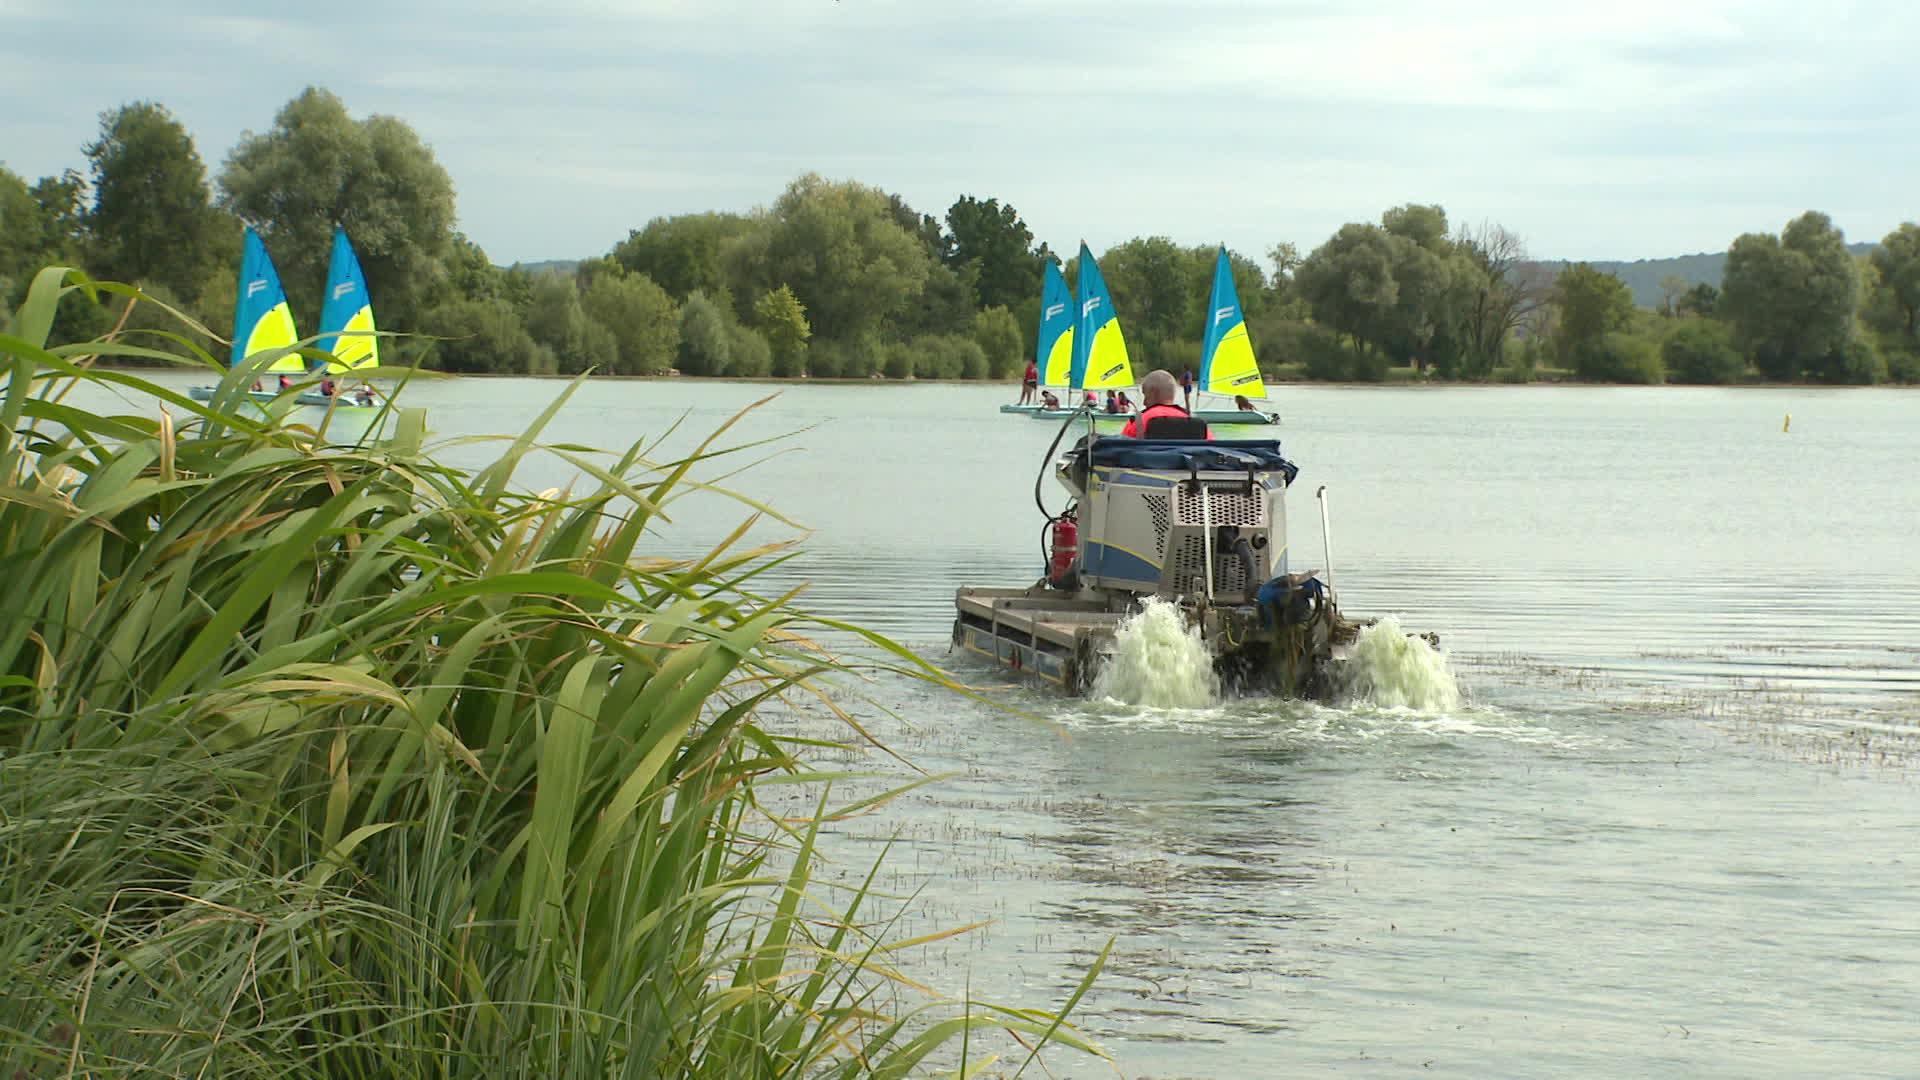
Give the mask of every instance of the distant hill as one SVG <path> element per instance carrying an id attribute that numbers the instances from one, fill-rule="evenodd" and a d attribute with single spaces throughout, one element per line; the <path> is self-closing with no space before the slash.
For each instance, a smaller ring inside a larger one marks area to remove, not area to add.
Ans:
<path id="1" fill-rule="evenodd" d="M 559 274 L 572 274 L 583 260 L 577 259 L 563 259 L 516 263 L 508 269 L 517 269 L 532 274 L 552 273 Z"/>
<path id="2" fill-rule="evenodd" d="M 1666 258 L 1625 261 L 1589 260 L 1591 267 L 1619 277 L 1627 284 L 1637 305 L 1649 308 L 1658 307 L 1661 301 L 1660 281 L 1670 276 L 1676 276 L 1692 284 L 1704 283 L 1719 287 L 1722 279 L 1726 257 L 1725 251 L 1685 255 Z M 1877 245 L 1870 242 L 1850 244 L 1847 249 L 1856 255 L 1870 253 Z M 1554 275 L 1571 261 L 1543 261 L 1537 265 Z"/>

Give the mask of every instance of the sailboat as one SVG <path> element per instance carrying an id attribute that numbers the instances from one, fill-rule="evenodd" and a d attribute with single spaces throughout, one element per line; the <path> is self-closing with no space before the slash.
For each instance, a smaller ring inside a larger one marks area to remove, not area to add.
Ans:
<path id="1" fill-rule="evenodd" d="M 1266 390 L 1247 331 L 1244 316 L 1233 280 L 1228 253 L 1223 244 L 1219 249 L 1207 313 L 1200 366 L 1195 385 L 1201 393 L 1252 399 L 1265 399 Z M 1277 415 L 1236 409 L 1193 409 L 1191 414 L 1212 424 L 1269 424 L 1277 421 Z"/>
<path id="2" fill-rule="evenodd" d="M 319 329 L 318 347 L 332 355 L 326 366 L 330 375 L 379 366 L 378 341 L 373 312 L 364 274 L 344 228 L 337 226 L 334 232 L 326 294 Z"/>
<path id="3" fill-rule="evenodd" d="M 344 228 L 337 225 L 333 235 L 328 278 L 319 331 L 318 347 L 331 355 L 325 366 L 327 374 L 334 375 L 379 367 L 379 346 L 371 301 L 364 273 Z M 371 390 L 363 390 L 363 397 L 340 394 L 337 399 L 341 406 L 372 406 Z"/>
<path id="4" fill-rule="evenodd" d="M 1074 326 L 1073 299 L 1058 265 L 1049 260 L 1045 265 L 1040 313 L 1034 362 L 1037 371 L 1039 388 L 1069 386 Z M 1036 413 L 1042 411 L 1042 406 L 1037 404 L 1001 405 L 1001 411 L 1009 413 Z"/>
<path id="5" fill-rule="evenodd" d="M 282 353 L 263 369 L 261 375 L 305 374 L 305 360 L 293 349 L 300 340 L 281 281 L 259 235 L 249 225 L 244 232 L 241 271 L 238 279 L 230 366 L 237 366 L 259 354 L 278 351 Z M 215 394 L 215 387 L 193 387 L 189 393 L 195 400 L 211 400 Z M 250 392 L 254 400 L 271 401 L 280 395 L 274 391 L 256 390 Z"/>
<path id="6" fill-rule="evenodd" d="M 1068 383 L 1069 393 L 1078 396 L 1084 392 L 1133 387 L 1135 381 L 1124 337 L 1107 285 L 1088 247 L 1083 240 L 1079 254 L 1078 302 L 1072 329 Z M 1082 411 L 1075 400 L 1074 408 L 1042 411 L 1033 415 L 1042 418 L 1053 419 Z"/>

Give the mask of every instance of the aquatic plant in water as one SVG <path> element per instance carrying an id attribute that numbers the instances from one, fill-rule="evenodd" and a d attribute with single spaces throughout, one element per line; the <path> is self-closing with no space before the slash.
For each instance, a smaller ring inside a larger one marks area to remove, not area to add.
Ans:
<path id="1" fill-rule="evenodd" d="M 722 454 L 718 430 L 689 455 L 656 461 L 657 442 L 612 455 L 545 446 L 581 469 L 585 493 L 517 491 L 513 475 L 567 395 L 477 472 L 451 468 L 420 448 L 421 418 L 386 406 L 396 438 L 333 446 L 313 427 L 246 403 L 247 370 L 225 371 L 181 334 L 46 348 L 54 307 L 68 290 L 96 287 L 134 302 L 134 290 L 45 270 L 0 336 L 0 559 L 6 584 L 0 628 L 0 1062 L 6 1075 L 409 1076 L 899 1076 L 938 1061 L 971 1074 L 991 1062 L 990 1037 L 1025 1063 L 1051 1041 L 1091 1050 L 1063 1021 L 1100 967 L 1054 1012 L 939 999 L 905 973 L 914 941 L 888 940 L 868 887 L 829 895 L 811 877 L 821 823 L 844 811 L 806 757 L 809 745 L 759 721 L 757 707 L 776 699 L 804 703 L 819 681 L 853 667 L 807 639 L 823 621 L 753 585 L 786 546 L 739 547 L 745 528 L 696 559 L 651 553 L 663 506 L 708 488 L 692 471 Z M 182 355 L 223 378 L 209 405 L 90 359 Z M 761 800 L 768 783 L 812 789 L 813 813 L 794 821 Z M 129 411 L 109 416 L 67 402 L 76 380 L 119 394 Z M 937 680 L 905 650 L 868 633 L 881 667 Z"/>

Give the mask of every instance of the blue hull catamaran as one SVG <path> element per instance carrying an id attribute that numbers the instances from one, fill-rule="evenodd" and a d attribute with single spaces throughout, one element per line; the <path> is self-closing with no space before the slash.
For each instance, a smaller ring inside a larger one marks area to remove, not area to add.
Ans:
<path id="1" fill-rule="evenodd" d="M 287 298 L 273 263 L 259 235 L 249 225 L 244 232 L 241 270 L 236 290 L 235 320 L 229 364 L 232 368 L 273 353 L 278 353 L 256 373 L 261 376 L 304 375 L 306 363 L 297 351 L 299 337 Z M 190 394 L 195 400 L 212 401 L 217 387 L 191 387 Z M 254 390 L 248 392 L 253 401 L 264 402 L 276 400 L 282 395 L 276 391 Z"/>
<path id="2" fill-rule="evenodd" d="M 1041 387 L 1067 387 L 1069 404 L 1057 410 L 1025 405 L 1002 405 L 1001 412 L 1026 414 L 1039 419 L 1059 419 L 1092 411 L 1080 401 L 1085 392 L 1134 386 L 1131 364 L 1109 377 L 1114 343 L 1090 345 L 1084 355 L 1075 345 L 1073 325 L 1085 311 L 1104 312 L 1118 334 L 1111 296 L 1088 248 L 1081 244 L 1081 299 L 1074 315 L 1066 315 L 1072 301 L 1058 268 L 1049 263 L 1043 291 L 1041 324 L 1037 340 L 1036 365 L 1042 373 Z M 1267 393 L 1247 332 L 1244 316 L 1232 278 L 1230 259 L 1223 245 L 1219 250 L 1211 291 L 1196 389 L 1205 394 L 1227 397 L 1234 407 L 1194 408 L 1193 415 L 1216 425 L 1261 426 L 1278 423 L 1278 414 L 1237 407 L 1231 398 L 1264 399 Z M 1115 430 L 1127 417 L 1101 413 L 1106 427 Z M 1058 311 L 1065 330 L 1050 325 L 1051 313 Z M 1119 355 L 1124 359 L 1124 342 L 1120 342 Z"/>
<path id="3" fill-rule="evenodd" d="M 1194 388 L 1201 394 L 1252 400 L 1265 399 L 1267 395 L 1233 280 L 1230 259 L 1224 245 L 1219 248 L 1209 301 L 1200 365 Z M 1278 415 L 1245 409 L 1233 408 L 1191 409 L 1193 415 L 1214 424 L 1265 424 L 1278 422 Z"/>
<path id="4" fill-rule="evenodd" d="M 1036 391 L 1068 387 L 1070 380 L 1074 321 L 1073 299 L 1058 265 L 1049 260 L 1045 263 L 1041 304 L 1034 363 L 1038 378 Z M 1038 414 L 1046 411 L 1041 404 L 1001 405 L 1002 413 Z M 1059 410 L 1053 415 L 1064 415 L 1073 410 Z"/>
<path id="5" fill-rule="evenodd" d="M 261 238 L 250 226 L 244 232 L 243 260 L 238 288 L 230 366 L 237 367 L 270 353 L 279 353 L 257 372 L 260 376 L 311 376 L 307 359 L 298 352 L 299 336 L 283 286 Z M 378 367 L 378 348 L 371 305 L 361 267 L 343 229 L 336 227 L 317 346 L 333 355 L 324 367 L 328 376 Z M 309 390 L 290 395 L 301 405 L 359 407 L 368 403 L 350 397 Z M 248 396 L 256 402 L 271 402 L 289 394 L 286 390 L 247 390 Z M 189 394 L 197 400 L 212 401 L 218 387 L 193 387 Z"/>
<path id="6" fill-rule="evenodd" d="M 372 306 L 363 271 L 344 228 L 336 226 L 333 237 L 326 296 L 323 305 L 317 346 L 330 355 L 326 368 L 328 374 L 336 375 L 379 367 L 378 342 Z"/>
<path id="7" fill-rule="evenodd" d="M 1088 246 L 1083 241 L 1079 254 L 1078 300 L 1074 301 L 1067 293 L 1064 276 L 1051 264 L 1043 296 L 1040 342 L 1046 347 L 1043 386 L 1064 386 L 1068 392 L 1067 405 L 1059 409 L 1040 409 L 1030 414 L 1039 419 L 1060 419 L 1093 413 L 1080 402 L 1085 393 L 1132 388 L 1136 382 L 1110 293 Z M 1050 323 L 1045 313 L 1060 311 Z"/>

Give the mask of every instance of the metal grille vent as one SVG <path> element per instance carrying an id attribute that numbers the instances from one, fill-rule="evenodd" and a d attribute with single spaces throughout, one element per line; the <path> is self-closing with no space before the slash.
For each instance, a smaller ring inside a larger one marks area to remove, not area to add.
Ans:
<path id="1" fill-rule="evenodd" d="M 1183 589 L 1190 582 L 1204 577 L 1206 560 L 1204 542 L 1200 537 L 1186 536 L 1181 539 L 1172 561 L 1176 585 Z M 1217 594 L 1246 594 L 1248 586 L 1245 569 L 1239 558 L 1231 553 L 1215 551 L 1213 588 Z"/>
<path id="2" fill-rule="evenodd" d="M 1167 540 L 1170 527 L 1170 512 L 1168 499 L 1165 495 L 1151 494 L 1143 494 L 1143 498 L 1147 506 L 1156 536 L 1155 556 L 1163 559 L 1167 546 Z"/>
<path id="3" fill-rule="evenodd" d="M 1257 488 L 1250 497 L 1241 485 L 1209 484 L 1210 522 L 1215 526 L 1259 527 L 1266 524 L 1266 505 L 1265 492 Z M 1175 498 L 1175 523 L 1182 526 L 1199 526 L 1203 524 L 1202 494 L 1190 484 L 1179 486 Z"/>

